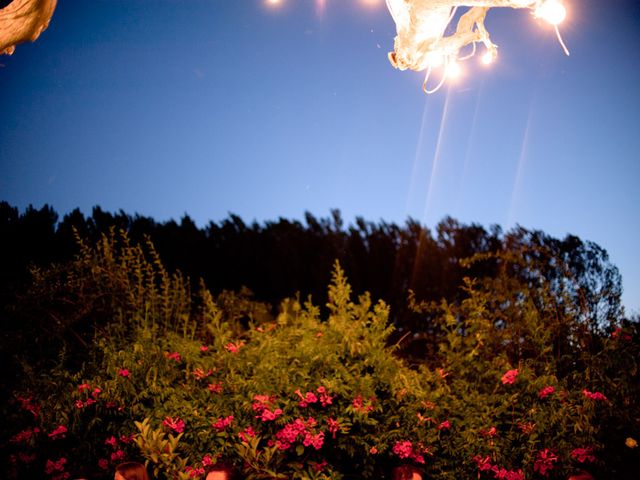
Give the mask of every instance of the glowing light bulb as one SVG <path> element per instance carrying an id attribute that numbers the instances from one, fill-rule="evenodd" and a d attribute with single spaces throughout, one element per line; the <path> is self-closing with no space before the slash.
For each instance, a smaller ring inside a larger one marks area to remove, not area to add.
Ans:
<path id="1" fill-rule="evenodd" d="M 538 6 L 535 12 L 535 16 L 543 19 L 549 23 L 553 25 L 557 25 L 561 23 L 566 17 L 566 9 L 562 3 L 558 0 L 546 0 Z"/>
<path id="2" fill-rule="evenodd" d="M 489 49 L 481 58 L 481 62 L 485 65 L 489 65 L 493 63 L 495 61 L 497 54 Z"/>
<path id="3" fill-rule="evenodd" d="M 444 61 L 444 55 L 438 52 L 433 51 L 426 53 L 424 61 L 425 67 L 437 68 L 443 65 Z"/>
<path id="4" fill-rule="evenodd" d="M 462 69 L 458 62 L 455 60 L 451 60 L 448 64 L 446 70 L 446 77 L 449 78 L 453 79 L 457 78 L 461 75 L 462 71 Z"/>

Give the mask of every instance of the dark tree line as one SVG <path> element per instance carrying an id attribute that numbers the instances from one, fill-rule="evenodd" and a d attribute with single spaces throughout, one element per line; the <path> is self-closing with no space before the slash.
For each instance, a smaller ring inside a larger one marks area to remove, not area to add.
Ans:
<path id="1" fill-rule="evenodd" d="M 237 290 L 246 285 L 254 294 L 256 299 L 276 305 L 283 299 L 299 293 L 303 298 L 310 294 L 316 304 L 324 304 L 333 262 L 338 259 L 346 272 L 355 292 L 369 291 L 374 299 L 381 298 L 391 305 L 392 318 L 401 332 L 408 330 L 417 335 L 430 330 L 424 314 L 416 315 L 408 306 L 409 291 L 421 302 L 462 302 L 466 294 L 462 286 L 464 277 L 493 282 L 508 278 L 513 291 L 530 290 L 543 280 L 554 291 L 559 306 L 570 298 L 580 304 L 585 322 L 594 329 L 602 329 L 623 314 L 620 299 L 622 289 L 620 275 L 602 247 L 572 235 L 559 240 L 541 232 L 519 227 L 505 233 L 496 225 L 488 229 L 476 224 L 465 225 L 448 216 L 432 230 L 411 219 L 400 225 L 385 222 L 373 223 L 358 217 L 353 224 L 345 225 L 338 210 L 332 210 L 330 218 L 318 218 L 307 212 L 304 222 L 284 219 L 248 224 L 235 214 L 199 229 L 187 214 L 179 221 L 157 222 L 150 217 L 106 212 L 97 206 L 87 218 L 77 209 L 61 218 L 49 205 L 38 209 L 30 207 L 21 213 L 6 202 L 0 202 L 0 282 L 3 305 L 27 279 L 30 266 L 42 266 L 71 259 L 77 251 L 74 230 L 91 244 L 112 229 L 125 230 L 133 241 L 151 240 L 169 270 L 178 269 L 196 282 L 202 278 L 211 291 Z M 515 305 L 496 305 L 506 311 Z"/>

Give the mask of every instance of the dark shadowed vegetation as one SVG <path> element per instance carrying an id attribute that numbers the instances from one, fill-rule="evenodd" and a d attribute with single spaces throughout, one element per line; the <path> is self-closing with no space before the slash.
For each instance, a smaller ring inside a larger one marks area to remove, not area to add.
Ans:
<path id="1" fill-rule="evenodd" d="M 507 233 L 445 219 L 433 232 L 410 219 L 404 226 L 359 220 L 345 227 L 337 210 L 328 220 L 306 215 L 305 224 L 284 220 L 248 225 L 235 215 L 200 230 L 189 218 L 161 223 L 142 217 L 107 213 L 96 207 L 88 219 L 77 210 L 60 220 L 49 206 L 20 213 L 4 202 L 1 206 L 3 359 L 1 450 L 4 478 L 110 478 L 114 465 L 124 459 L 144 460 L 158 478 L 200 478 L 216 462 L 234 465 L 244 478 L 386 478 L 393 467 L 408 462 L 436 479 L 482 478 L 563 478 L 584 469 L 601 478 L 629 478 L 637 467 L 640 423 L 639 323 L 625 319 L 620 303 L 621 279 L 602 247 L 570 236 L 560 240 L 521 227 Z"/>

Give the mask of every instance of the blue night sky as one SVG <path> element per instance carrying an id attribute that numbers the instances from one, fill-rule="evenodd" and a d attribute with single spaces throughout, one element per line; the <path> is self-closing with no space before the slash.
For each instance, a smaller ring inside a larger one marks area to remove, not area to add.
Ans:
<path id="1" fill-rule="evenodd" d="M 402 223 L 410 216 L 433 228 L 446 214 L 466 223 L 540 229 L 558 238 L 570 233 L 603 246 L 622 273 L 627 314 L 640 313 L 640 161 L 640 2 L 636 0 L 566 0 L 570 16 L 560 29 L 572 56 L 565 56 L 551 28 L 524 10 L 492 9 L 485 23 L 499 49 L 498 62 L 487 69 L 474 59 L 464 64 L 464 76 L 429 97 L 421 92 L 422 73 L 394 70 L 387 60 L 396 30 L 383 0 L 283 0 L 277 9 L 259 0 L 61 0 L 49 27 L 35 43 L 19 45 L 13 56 L 0 56 L 0 198 L 20 208 L 50 204 L 62 215 L 77 207 L 89 214 L 93 206 L 151 216 L 160 221 L 189 215 L 201 226 L 235 212 L 245 220 L 302 219 L 305 210 L 323 218 L 338 207 L 348 222 L 356 217 Z"/>

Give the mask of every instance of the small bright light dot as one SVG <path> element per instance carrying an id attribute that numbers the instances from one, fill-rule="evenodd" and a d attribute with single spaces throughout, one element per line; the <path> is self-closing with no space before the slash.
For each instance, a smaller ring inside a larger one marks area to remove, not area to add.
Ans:
<path id="1" fill-rule="evenodd" d="M 557 25 L 561 23 L 566 17 L 566 9 L 562 3 L 558 0 L 546 0 L 536 9 L 535 14 L 538 17 L 543 19 L 553 25 Z"/>
<path id="2" fill-rule="evenodd" d="M 266 3 L 273 6 L 276 6 L 280 4 L 282 0 L 266 0 Z"/>
<path id="3" fill-rule="evenodd" d="M 482 63 L 485 65 L 489 65 L 494 62 L 495 58 L 495 54 L 491 51 L 487 51 L 481 58 Z"/>
<path id="4" fill-rule="evenodd" d="M 462 69 L 457 61 L 453 60 L 447 65 L 446 76 L 447 78 L 451 78 L 454 79 L 460 76 L 462 72 Z"/>

